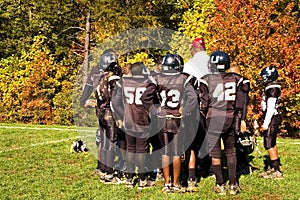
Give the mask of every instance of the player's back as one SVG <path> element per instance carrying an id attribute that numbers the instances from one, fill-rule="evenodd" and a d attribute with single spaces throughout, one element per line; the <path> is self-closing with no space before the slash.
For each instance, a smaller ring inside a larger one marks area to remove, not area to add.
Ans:
<path id="1" fill-rule="evenodd" d="M 241 89 L 238 88 L 242 86 L 243 77 L 235 73 L 221 73 L 219 74 L 210 74 L 203 77 L 203 78 L 208 84 L 208 88 L 210 96 L 209 104 L 208 107 L 215 110 L 218 110 L 222 112 L 230 112 L 235 110 L 236 108 L 236 103 L 239 99 L 238 97 L 239 93 L 237 92 Z"/>
<path id="2" fill-rule="evenodd" d="M 182 100 L 184 93 L 184 85 L 186 81 L 186 77 L 182 74 L 178 72 L 173 72 L 175 73 L 161 73 L 154 76 L 155 81 L 156 80 L 158 88 L 158 97 L 160 101 L 162 110 L 164 110 L 166 115 L 180 116 L 179 109 L 181 105 Z"/>
<path id="3" fill-rule="evenodd" d="M 123 96 L 124 112 L 124 124 L 125 128 L 127 131 L 138 132 L 143 132 L 148 130 L 148 126 L 150 123 L 148 112 L 143 105 L 141 99 L 140 99 L 142 95 L 147 88 L 150 82 L 150 81 L 147 76 L 142 75 L 140 76 L 130 76 L 124 75 L 121 80 Z"/>

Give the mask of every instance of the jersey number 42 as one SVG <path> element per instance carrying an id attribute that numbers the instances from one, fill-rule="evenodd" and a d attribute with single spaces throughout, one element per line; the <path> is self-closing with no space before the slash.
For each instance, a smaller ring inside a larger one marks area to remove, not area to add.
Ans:
<path id="1" fill-rule="evenodd" d="M 234 82 L 228 82 L 223 85 L 223 83 L 218 83 L 214 90 L 212 96 L 214 97 L 212 98 L 217 98 L 217 101 L 234 101 L 236 97 L 236 83 Z"/>

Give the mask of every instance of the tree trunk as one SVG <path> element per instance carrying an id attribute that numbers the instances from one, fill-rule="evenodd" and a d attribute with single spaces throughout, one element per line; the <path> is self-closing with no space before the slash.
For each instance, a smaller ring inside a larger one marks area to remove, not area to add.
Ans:
<path id="1" fill-rule="evenodd" d="M 83 83 L 85 84 L 87 80 L 88 73 L 89 67 L 89 53 L 90 37 L 90 11 L 88 11 L 86 17 L 86 27 L 85 29 L 86 33 L 85 38 L 84 53 L 83 70 L 82 72 L 83 76 Z"/>

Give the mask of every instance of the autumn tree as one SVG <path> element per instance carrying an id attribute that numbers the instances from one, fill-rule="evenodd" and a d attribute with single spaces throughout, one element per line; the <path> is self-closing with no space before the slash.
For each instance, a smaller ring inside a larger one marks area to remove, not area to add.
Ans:
<path id="1" fill-rule="evenodd" d="M 258 119 L 261 114 L 259 104 L 262 91 L 262 84 L 260 81 L 259 73 L 261 69 L 270 65 L 276 66 L 279 72 L 279 81 L 282 85 L 283 119 L 284 117 L 283 128 L 287 131 L 286 135 L 293 136 L 297 135 L 300 127 L 299 116 L 300 105 L 299 101 L 300 83 L 299 75 L 300 57 L 300 47 L 299 42 L 300 38 L 299 21 L 299 10 L 297 1 L 275 0 L 266 0 L 258 1 L 250 0 L 242 1 L 240 0 L 226 1 L 215 0 L 216 8 L 216 12 L 209 25 L 209 30 L 212 36 L 211 40 L 215 43 L 211 47 L 211 51 L 219 49 L 229 53 L 233 65 L 240 66 L 243 74 L 251 80 L 251 102 L 249 116 L 251 120 Z"/>

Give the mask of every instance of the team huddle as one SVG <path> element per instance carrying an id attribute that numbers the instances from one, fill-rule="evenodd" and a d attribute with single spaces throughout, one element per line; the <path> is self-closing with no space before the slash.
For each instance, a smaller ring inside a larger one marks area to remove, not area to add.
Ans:
<path id="1" fill-rule="evenodd" d="M 162 175 L 164 183 L 162 193 L 198 192 L 197 185 L 201 178 L 213 174 L 217 180 L 213 190 L 220 195 L 225 195 L 229 193 L 235 195 L 241 191 L 237 178 L 237 172 L 240 165 L 248 166 L 246 155 L 253 151 L 254 147 L 251 139 L 244 141 L 249 136 L 245 123 L 249 98 L 250 80 L 240 75 L 239 68 L 230 65 L 230 59 L 228 54 L 222 51 L 215 51 L 209 57 L 205 52 L 205 45 L 202 38 L 197 38 L 193 42 L 191 47 L 193 57 L 185 64 L 183 58 L 177 54 L 167 54 L 161 60 L 157 60 L 157 71 L 149 71 L 143 63 L 139 62 L 129 65 L 127 74 L 123 74 L 115 52 L 110 49 L 103 52 L 98 65 L 91 70 L 83 91 L 80 101 L 82 107 L 96 107 L 99 128 L 96 133 L 96 141 L 98 153 L 98 163 L 95 173 L 100 175 L 100 182 L 118 184 L 123 183 L 130 188 L 136 185 L 141 189 L 155 186 L 158 176 Z M 264 147 L 268 151 L 270 159 L 270 167 L 258 176 L 265 178 L 284 178 L 279 168 L 280 164 L 276 144 L 276 137 L 281 120 L 281 114 L 278 106 L 280 101 L 280 86 L 276 81 L 278 77 L 278 71 L 271 66 L 262 70 L 260 75 L 265 86 L 262 103 L 264 118 L 262 129 L 264 138 Z M 228 176 L 228 189 L 222 173 L 222 153 L 223 149 L 226 157 Z M 96 102 L 88 99 L 93 92 L 96 98 Z"/>

